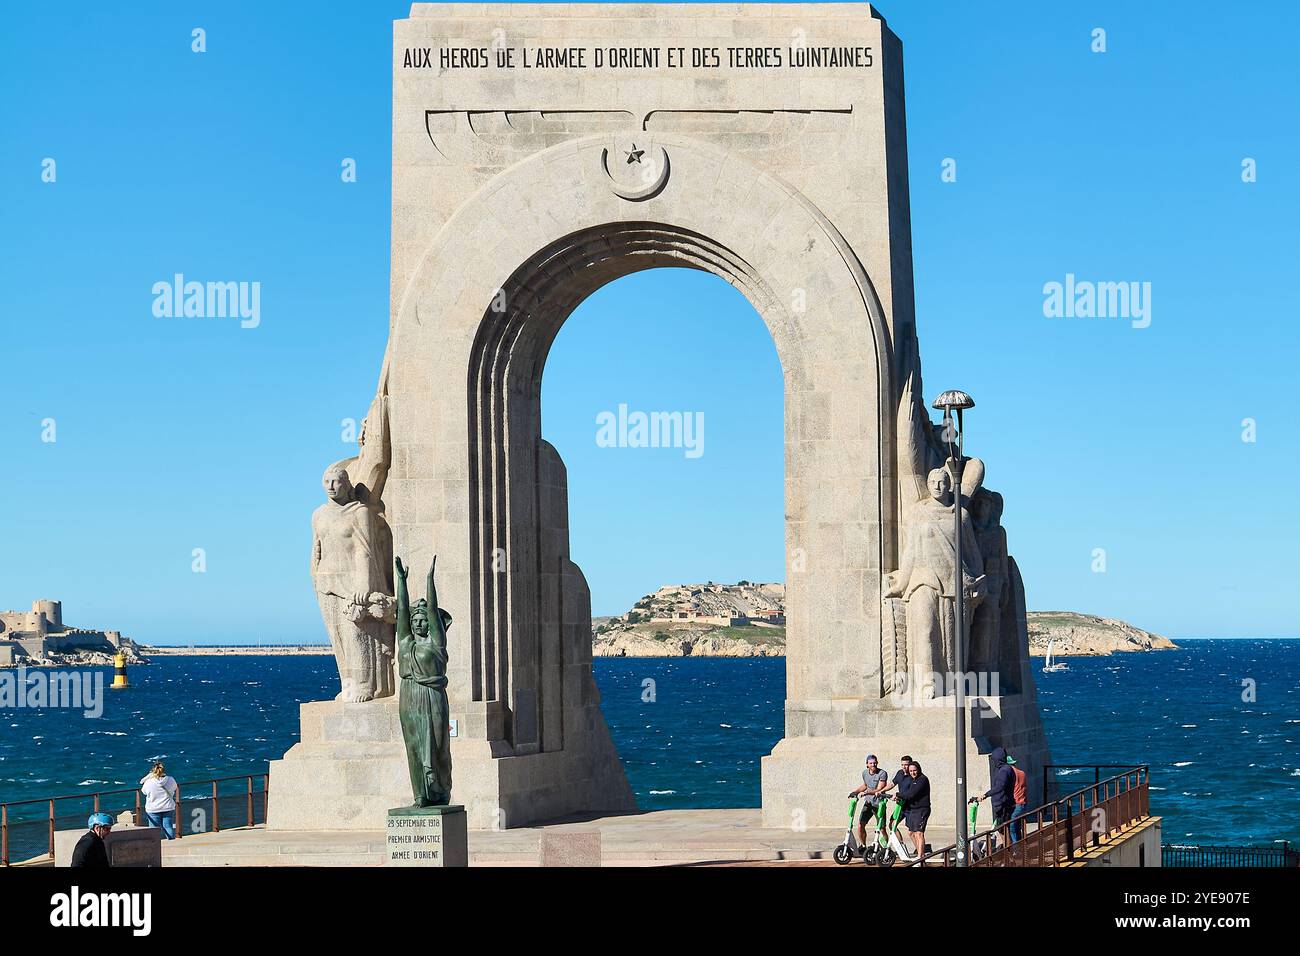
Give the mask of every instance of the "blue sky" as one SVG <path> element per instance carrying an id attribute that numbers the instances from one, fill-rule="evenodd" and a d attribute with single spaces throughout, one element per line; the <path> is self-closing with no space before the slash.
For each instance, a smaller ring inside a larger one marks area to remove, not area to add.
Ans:
<path id="1" fill-rule="evenodd" d="M 0 513 L 0 607 L 24 607 L 35 597 L 63 598 L 68 619 L 166 643 L 324 640 L 307 573 L 309 524 L 323 465 L 346 454 L 339 421 L 365 414 L 385 345 L 388 295 L 391 19 L 406 15 L 407 3 L 24 5 L 8 11 L 0 51 L 4 131 L 0 157 L 0 336 L 4 373 L 0 435 L 7 499 Z M 1292 394 L 1300 349 L 1295 294 L 1299 89 L 1292 48 L 1300 13 L 1288 3 L 899 3 L 880 4 L 905 46 L 917 307 L 927 392 L 963 386 L 979 403 L 969 420 L 969 451 L 988 460 L 989 484 L 1007 496 L 1006 525 L 1034 607 L 1118 616 L 1173 637 L 1300 635 L 1291 544 L 1300 537 Z M 602 289 L 575 312 L 556 342 L 544 376 L 544 430 L 569 463 L 573 556 L 589 575 L 595 613 L 621 612 L 642 593 L 670 581 L 782 576 L 781 376 L 770 338 L 744 299 L 719 279 L 673 270 L 635 275 Z M 154 318 L 151 286 L 176 274 L 260 281 L 262 324 Z M 1135 330 L 1126 320 L 1044 318 L 1042 285 L 1070 274 L 1089 280 L 1151 282 L 1151 327 Z M 631 409 L 704 411 L 705 451 L 597 448 L 594 416 L 625 402 Z M 192 28 L 207 30 L 207 53 L 190 52 Z M 357 182 L 340 181 L 342 158 L 357 160 Z M 1107 53 L 1090 52 L 1093 28 L 1106 29 Z M 1245 157 L 1257 160 L 1258 182 L 1241 182 Z M 957 160 L 957 182 L 940 181 L 944 158 Z M 193 548 L 205 549 L 207 572 L 191 571 Z M 40 181 L 44 158 L 56 160 L 56 182 Z M 1241 441 L 1245 418 L 1256 420 L 1257 441 Z M 1095 548 L 1106 549 L 1106 572 L 1092 571 Z M 58 440 L 41 441 L 49 417 Z"/>

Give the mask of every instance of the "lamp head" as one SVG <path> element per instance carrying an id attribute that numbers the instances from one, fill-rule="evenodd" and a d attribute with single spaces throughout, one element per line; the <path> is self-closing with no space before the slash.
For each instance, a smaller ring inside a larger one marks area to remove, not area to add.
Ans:
<path id="1" fill-rule="evenodd" d="M 975 403 L 969 394 L 959 390 L 947 390 L 938 396 L 932 404 L 933 408 L 942 410 L 946 413 L 955 410 L 959 411 L 975 407 Z"/>

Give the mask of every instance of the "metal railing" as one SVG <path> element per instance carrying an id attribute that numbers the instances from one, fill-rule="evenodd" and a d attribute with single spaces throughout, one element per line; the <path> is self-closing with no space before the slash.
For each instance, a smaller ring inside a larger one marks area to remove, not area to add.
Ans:
<path id="1" fill-rule="evenodd" d="M 1136 765 L 1130 764 L 1100 765 L 1088 764 L 1084 765 L 1072 764 L 1047 764 L 1043 766 L 1041 799 L 1045 805 L 1056 799 L 1060 799 L 1059 792 L 1062 784 L 1060 771 L 1071 773 L 1081 771 L 1091 771 L 1094 777 L 1093 785 L 1099 785 L 1102 779 L 1101 771 L 1106 770 L 1122 771 L 1130 769 Z"/>
<path id="2" fill-rule="evenodd" d="M 135 788 L 63 795 L 54 797 L 0 803 L 0 867 L 8 867 L 14 862 L 39 861 L 46 857 L 54 859 L 56 830 L 85 828 L 88 816 L 95 812 L 107 812 L 115 818 L 123 812 L 131 812 L 135 826 L 146 822 L 141 791 Z M 178 783 L 180 795 L 175 813 L 177 838 L 239 826 L 252 826 L 265 821 L 269 788 L 269 774 L 250 774 Z M 68 805 L 74 801 L 79 805 L 74 809 Z M 192 796 L 196 790 L 204 795 Z"/>
<path id="3" fill-rule="evenodd" d="M 1098 767 L 1094 783 L 996 826 L 970 836 L 968 844 L 970 866 L 1056 866 L 1072 861 L 1076 855 L 1132 824 L 1149 816 L 1149 766 L 1133 766 L 1119 774 L 1101 780 Z M 954 866 L 956 862 L 956 848 L 955 844 L 928 853 L 920 862 L 926 865 Z M 1013 829 L 1018 839 L 1012 839 Z"/>
<path id="4" fill-rule="evenodd" d="M 1292 849 L 1288 841 L 1282 841 L 1278 846 L 1239 846 L 1164 844 L 1162 848 L 1162 867 L 1225 868 L 1300 868 L 1300 852 Z"/>

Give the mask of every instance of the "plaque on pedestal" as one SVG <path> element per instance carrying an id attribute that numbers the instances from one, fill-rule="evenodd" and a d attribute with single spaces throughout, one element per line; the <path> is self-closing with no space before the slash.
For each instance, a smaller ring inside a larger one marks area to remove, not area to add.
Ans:
<path id="1" fill-rule="evenodd" d="M 468 865 L 467 833 L 467 820 L 463 805 L 407 807 L 389 809 L 386 828 L 387 866 L 464 867 Z"/>

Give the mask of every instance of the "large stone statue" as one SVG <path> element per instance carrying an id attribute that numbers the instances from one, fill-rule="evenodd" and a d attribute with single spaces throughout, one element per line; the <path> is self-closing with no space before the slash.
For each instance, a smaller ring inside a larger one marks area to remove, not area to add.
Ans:
<path id="1" fill-rule="evenodd" d="M 328 499 L 312 515 L 313 537 L 311 571 L 322 616 L 338 664 L 341 686 L 339 701 L 358 702 L 391 696 L 394 692 L 393 662 L 392 533 L 382 513 L 381 493 L 388 468 L 388 448 L 386 395 L 381 392 L 362 427 L 362 444 L 360 456 L 331 464 L 321 479 Z"/>
<path id="2" fill-rule="evenodd" d="M 886 577 L 885 599 L 900 598 L 905 602 L 909 685 L 921 698 L 942 695 L 932 675 L 955 673 L 954 572 L 955 568 L 954 503 L 952 480 L 947 468 L 934 468 L 927 477 L 928 498 L 914 505 L 907 517 L 900 568 Z M 969 514 L 962 508 L 963 578 L 966 595 L 967 623 L 984 594 L 983 564 Z"/>
<path id="3" fill-rule="evenodd" d="M 1009 558 L 1006 533 L 1000 522 L 1003 509 L 1003 499 L 1000 494 L 981 487 L 970 500 L 973 523 L 986 577 L 985 598 L 974 613 L 970 638 L 971 648 L 968 665 L 971 670 L 992 673 L 1001 671 L 1000 638 L 1003 614 L 1009 612 L 1010 591 Z"/>
<path id="4" fill-rule="evenodd" d="M 323 619 L 331 641 L 340 675 L 340 701 L 359 702 L 393 695 L 391 601 L 392 582 L 389 571 L 392 551 L 391 532 L 378 510 L 359 499 L 346 469 L 336 463 L 328 468 L 322 478 L 328 501 L 317 509 L 312 518 L 313 542 L 312 575 Z"/>
<path id="5" fill-rule="evenodd" d="M 446 667 L 447 661 L 447 630 L 452 622 L 450 614 L 438 606 L 432 563 L 427 578 L 427 599 L 421 599 L 411 606 L 407 584 L 407 571 L 399 557 L 396 561 L 397 585 L 397 636 L 398 670 L 401 679 L 399 711 L 415 807 L 450 805 L 452 783 Z"/>

